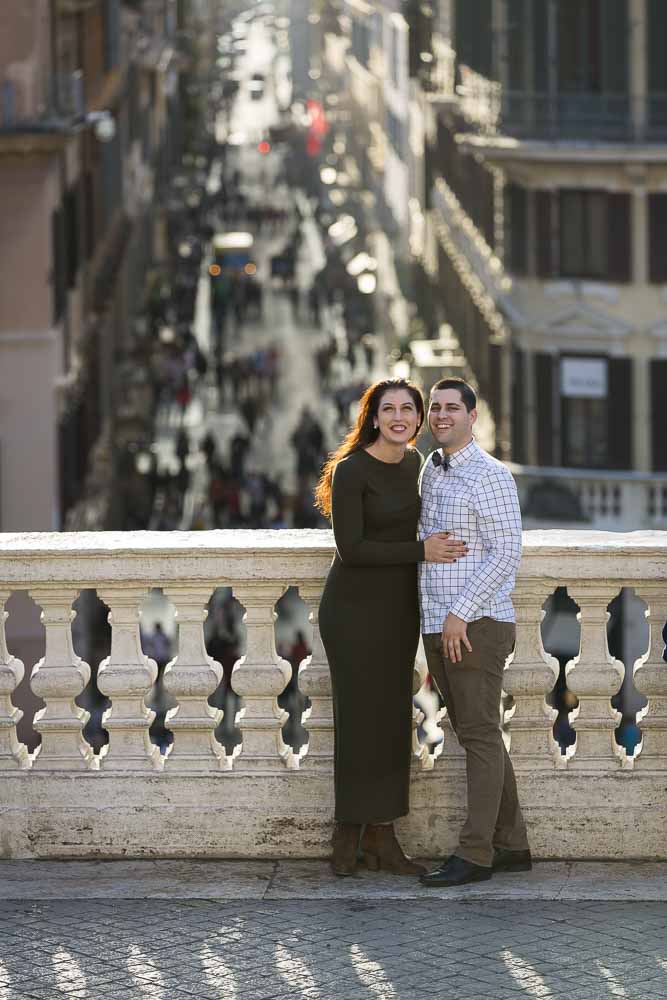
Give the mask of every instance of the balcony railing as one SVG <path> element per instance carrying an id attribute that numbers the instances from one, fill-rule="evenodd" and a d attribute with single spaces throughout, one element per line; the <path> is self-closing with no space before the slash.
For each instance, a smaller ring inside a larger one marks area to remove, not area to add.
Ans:
<path id="1" fill-rule="evenodd" d="M 465 121 L 483 135 L 558 142 L 667 143 L 667 93 L 653 93 L 648 98 L 635 99 L 626 95 L 585 93 L 541 93 L 503 90 L 498 84 L 468 70 L 457 90 L 460 110 Z"/>
<path id="2" fill-rule="evenodd" d="M 8 78 L 0 82 L 0 132 L 50 131 L 64 129 L 85 114 L 83 75 L 81 71 L 71 73 L 52 75 L 48 81 L 42 81 L 41 88 L 22 85 Z M 46 91 L 39 100 L 37 95 L 42 90 Z M 36 67 L 35 74 L 39 72 Z"/>
<path id="3" fill-rule="evenodd" d="M 625 531 L 635 528 L 667 529 L 667 475 L 601 470 L 527 466 L 512 464 L 511 469 L 517 483 L 525 522 L 529 527 L 538 527 L 541 522 L 551 524 L 580 522 L 595 529 Z"/>
<path id="4" fill-rule="evenodd" d="M 332 550 L 332 536 L 326 531 L 163 532 L 0 535 L 0 784 L 3 856 L 326 856 L 333 815 L 333 720 L 329 674 L 317 624 L 317 609 Z M 666 858 L 667 676 L 662 633 L 667 614 L 667 533 L 527 532 L 514 599 L 517 615 L 517 644 L 506 670 L 505 690 L 514 698 L 504 724 L 535 853 L 540 857 Z M 441 719 L 445 747 L 438 757 L 420 741 L 416 718 L 411 814 L 401 825 L 404 842 L 417 855 L 440 855 L 452 847 L 466 806 L 463 757 L 446 718 Z M 220 682 L 221 667 L 206 651 L 203 624 L 212 592 L 228 585 L 245 609 L 248 645 L 232 671 L 232 685 L 242 701 L 239 745 L 230 751 L 215 738 L 221 712 L 207 701 Z M 619 716 L 610 701 L 622 682 L 623 664 L 610 655 L 607 640 L 608 605 L 626 585 L 645 603 L 641 627 L 651 626 L 645 653 L 625 667 L 649 701 L 640 721 L 640 740 L 632 757 L 614 739 Z M 285 744 L 282 729 L 286 717 L 276 701 L 289 676 L 288 664 L 275 652 L 273 607 L 290 585 L 296 586 L 312 617 L 312 653 L 300 666 L 300 688 L 312 701 L 304 720 L 309 742 L 298 750 Z M 73 604 L 82 589 L 94 588 L 110 612 L 111 647 L 98 672 L 98 689 L 112 701 L 103 722 L 110 739 L 105 753 L 95 753 L 82 734 L 87 714 L 77 703 L 91 670 L 75 652 L 72 634 Z M 33 723 L 42 736 L 41 748 L 32 754 L 17 738 L 18 711 L 11 699 L 25 667 L 6 647 L 4 610 L 11 593 L 25 590 L 42 610 L 46 652 L 32 671 L 31 688 L 46 704 Z M 165 669 L 165 685 L 176 704 L 165 720 L 174 740 L 168 755 L 150 741 L 151 711 L 145 706 L 156 676 L 156 664 L 142 652 L 139 629 L 140 609 L 149 589 L 159 587 L 173 604 L 179 625 L 178 652 Z M 565 754 L 552 736 L 556 712 L 546 700 L 559 669 L 556 659 L 544 650 L 540 631 L 544 604 L 557 587 L 565 587 L 579 608 L 579 650 L 567 666 L 568 686 L 580 701 L 569 717 L 577 739 Z M 425 669 L 417 660 L 416 687 L 424 681 Z"/>

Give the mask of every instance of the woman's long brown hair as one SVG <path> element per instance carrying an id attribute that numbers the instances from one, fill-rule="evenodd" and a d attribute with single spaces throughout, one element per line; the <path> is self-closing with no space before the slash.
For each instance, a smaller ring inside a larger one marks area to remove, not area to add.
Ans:
<path id="1" fill-rule="evenodd" d="M 315 506 L 327 517 L 331 517 L 331 500 L 333 473 L 338 462 L 354 452 L 369 447 L 378 437 L 380 430 L 374 427 L 374 421 L 378 414 L 381 398 L 386 392 L 405 389 L 411 395 L 416 406 L 418 417 L 417 435 L 423 424 L 425 415 L 424 399 L 418 387 L 408 380 L 401 378 L 390 378 L 375 383 L 366 390 L 361 398 L 356 422 L 337 449 L 329 455 L 314 492 Z"/>

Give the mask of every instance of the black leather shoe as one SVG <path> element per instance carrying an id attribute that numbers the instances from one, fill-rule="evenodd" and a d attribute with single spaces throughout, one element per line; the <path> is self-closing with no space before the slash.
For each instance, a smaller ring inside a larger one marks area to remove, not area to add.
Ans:
<path id="1" fill-rule="evenodd" d="M 532 868 L 532 862 L 531 853 L 529 849 L 518 851 L 499 848 L 495 848 L 492 865 L 493 872 L 515 872 L 530 871 Z"/>
<path id="2" fill-rule="evenodd" d="M 489 880 L 492 876 L 492 867 L 482 866 L 467 861 L 455 855 L 453 855 L 438 868 L 431 872 L 420 876 L 420 883 L 428 887 L 442 887 L 463 885 L 468 883 Z"/>

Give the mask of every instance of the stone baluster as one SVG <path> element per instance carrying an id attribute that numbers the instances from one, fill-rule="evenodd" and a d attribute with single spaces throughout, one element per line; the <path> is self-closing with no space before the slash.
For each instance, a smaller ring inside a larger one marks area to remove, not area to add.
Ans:
<path id="1" fill-rule="evenodd" d="M 667 588 L 664 582 L 643 583 L 636 588 L 637 595 L 647 602 L 650 631 L 650 641 L 647 653 L 634 664 L 633 672 L 636 688 L 648 698 L 648 704 L 640 716 L 642 735 L 641 755 L 636 760 L 636 767 L 667 770 L 667 663 L 664 658 L 665 646 L 663 631 L 667 618 Z"/>
<path id="2" fill-rule="evenodd" d="M 313 627 L 312 653 L 299 665 L 299 686 L 302 693 L 311 699 L 311 707 L 303 712 L 302 724 L 308 728 L 308 745 L 302 749 L 302 754 L 307 753 L 306 763 L 309 768 L 330 769 L 334 753 L 334 734 L 333 707 L 330 672 L 318 624 L 319 604 L 322 588 L 320 583 L 304 583 L 299 588 L 299 594 L 309 610 L 309 619 Z"/>
<path id="3" fill-rule="evenodd" d="M 8 651 L 6 641 L 5 622 L 8 616 L 5 606 L 11 592 L 3 589 L 0 593 L 0 770 L 30 767 L 30 756 L 26 746 L 18 740 L 16 727 L 23 715 L 22 711 L 11 703 L 11 694 L 22 680 L 24 675 L 24 663 Z"/>
<path id="4" fill-rule="evenodd" d="M 519 581 L 512 597 L 516 615 L 516 642 L 513 657 L 504 674 L 503 689 L 515 699 L 508 729 L 513 760 L 524 760 L 532 766 L 543 767 L 551 759 L 558 766 L 565 765 L 566 759 L 553 736 L 553 726 L 558 714 L 556 709 L 548 705 L 545 697 L 552 689 L 559 675 L 559 661 L 544 650 L 540 626 L 545 614 L 542 606 L 548 595 L 548 586 L 538 581 Z"/>
<path id="5" fill-rule="evenodd" d="M 135 771 L 160 769 L 164 763 L 158 746 L 151 742 L 149 728 L 156 714 L 145 705 L 145 698 L 157 678 L 157 664 L 144 654 L 141 647 L 139 627 L 139 606 L 146 594 L 145 588 L 129 585 L 108 587 L 98 591 L 99 598 L 110 608 L 108 620 L 112 626 L 111 653 L 99 666 L 98 685 L 101 692 L 112 699 L 111 708 L 104 714 L 103 725 L 109 730 L 110 742 L 104 765 L 105 770 Z"/>
<path id="6" fill-rule="evenodd" d="M 594 582 L 577 581 L 567 588 L 580 609 L 577 616 L 581 626 L 580 653 L 566 665 L 566 674 L 569 687 L 579 700 L 579 706 L 570 713 L 570 721 L 574 727 L 577 739 L 572 764 L 576 766 L 607 768 L 614 759 L 624 760 L 624 752 L 616 742 L 614 732 L 622 715 L 611 706 L 611 697 L 618 692 L 624 677 L 624 665 L 610 655 L 607 638 L 608 605 L 618 592 L 615 588 Z"/>
<path id="7" fill-rule="evenodd" d="M 443 751 L 443 742 L 437 743 L 432 751 L 427 742 L 420 743 L 418 731 L 419 727 L 424 721 L 426 717 L 422 709 L 413 702 L 413 739 L 412 744 L 414 757 L 420 770 L 430 770 L 434 767 L 435 761 Z M 413 672 L 413 697 L 423 688 L 429 675 L 423 644 L 420 637 Z M 435 722 L 437 723 L 445 713 L 445 709 L 439 709 L 436 714 Z M 425 698 L 433 697 L 430 689 L 425 689 Z M 456 740 L 450 727 L 451 740 L 456 744 Z"/>
<path id="8" fill-rule="evenodd" d="M 164 679 L 165 688 L 178 700 L 178 706 L 167 713 L 167 721 L 174 734 L 173 750 L 169 759 L 169 768 L 193 770 L 231 768 L 233 755 L 227 756 L 224 748 L 215 737 L 215 729 L 222 719 L 224 710 L 212 707 L 207 700 L 222 680 L 222 666 L 206 652 L 203 623 L 208 613 L 206 605 L 210 597 L 210 588 L 189 588 L 169 587 L 165 592 L 176 608 L 176 617 L 179 627 L 178 654 L 165 668 Z"/>
<path id="9" fill-rule="evenodd" d="M 77 590 L 60 587 L 56 590 L 31 587 L 31 596 L 42 609 L 41 620 L 45 627 L 45 656 L 34 666 L 30 685 L 35 694 L 46 702 L 46 707 L 36 714 L 34 724 L 42 736 L 41 749 L 35 760 L 35 766 L 61 770 L 78 770 L 92 767 L 96 763 L 93 749 L 85 740 L 82 732 L 90 713 L 75 704 L 75 699 L 84 689 L 90 678 L 90 667 L 74 651 L 71 624 L 76 615 L 72 605 L 78 594 Z"/>
<path id="10" fill-rule="evenodd" d="M 277 616 L 273 608 L 285 589 L 280 584 L 243 582 L 233 593 L 246 609 L 244 620 L 247 625 L 247 652 L 235 665 L 232 677 L 232 685 L 237 694 L 243 697 L 245 704 L 238 716 L 242 730 L 242 746 L 240 764 L 244 770 L 264 771 L 274 769 L 279 758 L 288 768 L 299 768 L 299 757 L 283 741 L 281 730 L 289 715 L 278 706 L 277 697 L 284 689 L 291 676 L 291 664 L 278 656 L 275 645 L 274 623 Z"/>

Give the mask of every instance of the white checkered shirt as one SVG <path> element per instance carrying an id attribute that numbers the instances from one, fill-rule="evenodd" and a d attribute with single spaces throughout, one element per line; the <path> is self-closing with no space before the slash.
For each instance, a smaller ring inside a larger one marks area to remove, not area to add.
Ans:
<path id="1" fill-rule="evenodd" d="M 468 554 L 452 564 L 425 562 L 419 563 L 419 578 L 422 633 L 439 633 L 449 612 L 468 622 L 487 616 L 500 621 L 514 622 L 515 617 L 510 595 L 514 588 L 516 571 L 521 558 L 522 538 L 521 515 L 515 483 L 509 470 L 472 441 L 450 457 L 449 469 L 434 465 L 430 456 L 424 464 L 421 477 L 421 512 L 419 524 L 420 541 L 436 532 L 448 531 L 468 544 Z"/>

